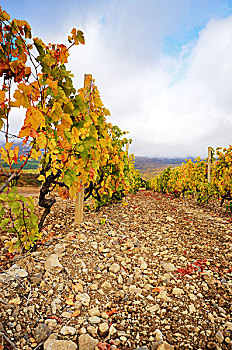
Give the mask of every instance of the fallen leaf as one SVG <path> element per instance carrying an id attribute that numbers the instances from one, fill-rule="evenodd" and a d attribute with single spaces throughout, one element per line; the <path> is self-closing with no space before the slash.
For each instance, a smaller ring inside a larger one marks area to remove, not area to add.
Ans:
<path id="1" fill-rule="evenodd" d="M 152 289 L 152 292 L 161 292 L 165 290 L 167 288 L 164 286 L 160 286 L 162 287 L 154 287 L 156 288 Z"/>
<path id="2" fill-rule="evenodd" d="M 76 317 L 80 315 L 80 311 L 81 310 L 77 309 L 71 314 L 72 317 Z"/>

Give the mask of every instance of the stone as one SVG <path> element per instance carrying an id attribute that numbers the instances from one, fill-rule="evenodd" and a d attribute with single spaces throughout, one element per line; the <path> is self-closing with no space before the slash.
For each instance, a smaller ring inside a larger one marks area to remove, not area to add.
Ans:
<path id="1" fill-rule="evenodd" d="M 194 304 L 190 304 L 189 307 L 189 312 L 191 313 L 195 313 L 196 312 L 196 308 L 195 308 Z"/>
<path id="2" fill-rule="evenodd" d="M 120 265 L 116 263 L 114 263 L 110 266 L 109 270 L 110 272 L 117 273 L 120 271 Z"/>
<path id="3" fill-rule="evenodd" d="M 97 327 L 91 326 L 91 325 L 87 327 L 87 330 L 89 334 L 95 337 L 97 334 Z"/>
<path id="4" fill-rule="evenodd" d="M 57 254 L 51 254 L 48 258 L 45 263 L 45 270 L 48 271 L 55 273 L 59 273 L 63 268 L 59 261 L 58 256 Z"/>
<path id="5" fill-rule="evenodd" d="M 81 304 L 85 306 L 89 306 L 90 302 L 90 298 L 88 294 L 86 293 L 81 293 L 83 294 L 78 294 L 76 297 L 76 301 L 79 302 L 77 301 L 81 302 Z"/>
<path id="6" fill-rule="evenodd" d="M 154 305 L 148 308 L 147 310 L 151 313 L 157 312 L 160 308 L 158 304 Z"/>
<path id="7" fill-rule="evenodd" d="M 157 350 L 174 350 L 174 346 L 173 346 L 169 344 L 165 341 L 164 342 L 160 344 L 157 348 Z"/>
<path id="8" fill-rule="evenodd" d="M 165 301 L 169 301 L 172 299 L 167 296 L 167 292 L 166 291 L 162 291 L 158 294 L 157 299 L 159 299 Z"/>
<path id="9" fill-rule="evenodd" d="M 102 288 L 107 290 L 108 288 L 108 290 L 112 288 L 112 286 L 110 282 L 106 281 L 102 284 L 101 288 L 102 286 Z"/>
<path id="10" fill-rule="evenodd" d="M 35 328 L 34 335 L 34 336 L 38 344 L 39 343 L 44 342 L 48 337 L 51 333 L 51 332 L 50 328 L 45 324 L 41 323 Z"/>
<path id="11" fill-rule="evenodd" d="M 15 264 L 14 264 L 7 270 L 3 273 L 0 274 L 0 281 L 12 281 L 19 278 L 24 278 L 28 276 L 28 272 L 26 270 L 22 269 Z"/>
<path id="12" fill-rule="evenodd" d="M 109 334 L 112 335 L 116 334 L 117 332 L 117 331 L 113 324 L 112 324 L 109 329 Z"/>
<path id="13" fill-rule="evenodd" d="M 57 325 L 57 321 L 54 319 L 48 319 L 44 321 L 46 322 L 45 323 L 51 331 L 54 331 L 56 329 Z"/>
<path id="14" fill-rule="evenodd" d="M 76 333 L 76 329 L 74 327 L 68 326 L 63 326 L 60 331 L 61 334 L 64 335 L 74 335 Z"/>
<path id="15" fill-rule="evenodd" d="M 162 332 L 158 329 L 156 329 L 154 333 L 155 334 L 155 338 L 156 342 L 160 342 L 161 341 L 162 342 L 163 341 L 163 337 Z"/>
<path id="16" fill-rule="evenodd" d="M 137 293 L 141 294 L 142 293 L 142 289 L 138 287 L 135 286 L 137 285 L 131 285 L 129 288 L 129 292 L 133 294 L 139 294 Z"/>
<path id="17" fill-rule="evenodd" d="M 99 341 L 99 340 L 93 338 L 88 334 L 84 334 L 80 335 L 78 340 L 79 346 L 79 350 L 94 350 Z"/>
<path id="18" fill-rule="evenodd" d="M 175 265 L 171 263 L 161 262 L 161 266 L 165 269 L 164 270 L 168 272 L 175 271 L 176 269 Z"/>
<path id="19" fill-rule="evenodd" d="M 91 317 L 94 316 L 100 316 L 100 312 L 98 308 L 96 306 L 95 308 L 91 308 L 93 309 L 88 310 L 88 312 Z"/>
<path id="20" fill-rule="evenodd" d="M 31 283 L 36 284 L 38 284 L 42 281 L 43 275 L 42 273 L 38 273 L 34 274 L 34 275 L 30 277 Z"/>
<path id="21" fill-rule="evenodd" d="M 148 265 L 147 264 L 144 260 L 142 260 L 140 266 L 141 271 L 142 270 L 146 270 Z"/>
<path id="22" fill-rule="evenodd" d="M 68 340 L 62 340 L 48 339 L 44 344 L 44 350 L 75 350 L 77 349 L 77 345 L 72 341 Z M 83 347 L 82 349 L 84 349 Z"/>
<path id="23" fill-rule="evenodd" d="M 99 317 L 95 316 L 91 316 L 93 317 L 89 317 L 88 320 L 89 322 L 93 324 L 97 324 L 101 322 L 99 321 L 101 321 Z"/>
<path id="24" fill-rule="evenodd" d="M 102 336 L 106 336 L 108 334 L 109 330 L 109 328 L 108 323 L 103 323 L 98 326 L 99 335 Z"/>
<path id="25" fill-rule="evenodd" d="M 216 340 L 220 343 L 222 343 L 224 341 L 224 337 L 221 331 L 219 330 L 215 335 Z"/>
<path id="26" fill-rule="evenodd" d="M 178 288 L 174 287 L 172 291 L 172 295 L 173 294 L 177 296 L 179 296 L 185 293 L 183 289 Z"/>
<path id="27" fill-rule="evenodd" d="M 90 289 L 94 291 L 98 290 L 98 285 L 99 284 L 93 283 L 90 285 Z"/>
<path id="28" fill-rule="evenodd" d="M 226 322 L 224 328 L 225 326 L 225 331 L 229 330 L 232 331 L 232 322 L 228 322 L 230 321 Z"/>
<path id="29" fill-rule="evenodd" d="M 59 243 L 55 245 L 54 250 L 55 253 L 63 253 L 65 251 L 66 247 L 66 245 L 64 244 Z"/>
<path id="30" fill-rule="evenodd" d="M 144 347 L 133 348 L 135 349 L 133 350 L 148 350 L 148 347 L 146 346 Z"/>
<path id="31" fill-rule="evenodd" d="M 208 318 L 213 324 L 215 320 L 214 321 L 214 317 L 213 314 L 209 313 L 208 316 Z"/>

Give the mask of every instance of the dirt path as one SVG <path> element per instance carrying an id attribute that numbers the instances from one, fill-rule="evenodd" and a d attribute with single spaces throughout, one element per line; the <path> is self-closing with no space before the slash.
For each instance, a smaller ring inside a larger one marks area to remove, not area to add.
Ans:
<path id="1" fill-rule="evenodd" d="M 97 343 L 102 339 L 99 349 L 155 349 L 232 349 L 231 293 L 232 285 L 232 227 L 230 219 L 222 210 L 209 206 L 198 206 L 194 201 L 179 199 L 175 199 L 148 191 L 140 191 L 134 196 L 128 197 L 124 203 L 116 203 L 97 212 L 85 212 L 85 224 L 78 229 L 73 223 L 74 202 L 58 200 L 44 230 L 44 235 L 50 238 L 33 253 L 29 253 L 24 257 L 15 256 L 13 263 L 25 270 L 28 275 L 13 281 L 7 281 L 7 275 L 0 275 L 0 292 L 3 301 L 0 310 L 0 330 L 20 349 L 43 349 L 43 346 L 37 347 L 51 332 L 50 339 L 45 342 L 44 349 L 49 349 L 49 341 L 55 348 L 63 340 L 69 340 L 73 350 L 78 343 L 80 350 L 94 349 Z M 56 254 L 62 267 L 54 260 L 49 264 L 51 254 Z M 10 264 L 6 265 L 3 259 L 2 271 L 9 269 Z"/>

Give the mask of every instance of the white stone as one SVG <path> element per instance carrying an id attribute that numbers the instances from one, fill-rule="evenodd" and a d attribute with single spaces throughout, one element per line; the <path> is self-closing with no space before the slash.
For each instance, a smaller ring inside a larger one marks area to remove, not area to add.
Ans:
<path id="1" fill-rule="evenodd" d="M 74 327 L 68 326 L 63 326 L 60 331 L 61 334 L 64 335 L 74 335 L 76 333 L 76 329 Z"/>
<path id="2" fill-rule="evenodd" d="M 100 318 L 96 316 L 91 316 L 93 317 L 89 317 L 88 320 L 89 322 L 95 324 L 99 324 L 100 322 Z"/>
<path id="3" fill-rule="evenodd" d="M 72 341 L 68 340 L 62 340 L 48 339 L 44 344 L 44 350 L 75 350 L 77 349 L 77 345 Z"/>
<path id="4" fill-rule="evenodd" d="M 48 258 L 45 263 L 45 270 L 48 271 L 56 273 L 59 273 L 63 268 L 63 267 L 60 263 L 57 254 L 51 254 Z"/>
<path id="5" fill-rule="evenodd" d="M 184 294 L 184 290 L 176 287 L 174 287 L 172 291 L 172 295 L 173 294 L 177 296 L 181 296 L 180 295 Z"/>
<path id="6" fill-rule="evenodd" d="M 83 294 L 78 294 L 76 297 L 76 301 L 78 301 L 82 303 L 82 305 L 87 306 L 89 306 L 90 302 L 90 298 L 88 294 L 86 293 L 81 293 Z"/>
<path id="7" fill-rule="evenodd" d="M 116 263 L 114 263 L 110 266 L 109 270 L 110 272 L 117 273 L 120 271 L 120 265 Z"/>
<path id="8" fill-rule="evenodd" d="M 96 306 L 95 308 L 91 308 L 93 309 L 88 310 L 88 312 L 91 317 L 94 316 L 100 316 L 100 312 L 98 308 Z"/>
<path id="9" fill-rule="evenodd" d="M 109 327 L 107 323 L 103 323 L 98 326 L 100 336 L 104 336 L 108 334 L 109 330 Z"/>
<path id="10" fill-rule="evenodd" d="M 89 334 L 83 334 L 81 335 L 80 335 L 78 340 L 79 344 L 79 350 L 94 350 L 99 341 L 100 340 L 92 338 Z"/>

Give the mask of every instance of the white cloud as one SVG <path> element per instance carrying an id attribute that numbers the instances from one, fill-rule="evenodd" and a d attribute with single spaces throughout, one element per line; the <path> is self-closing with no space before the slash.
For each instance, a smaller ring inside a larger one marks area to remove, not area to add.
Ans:
<path id="1" fill-rule="evenodd" d="M 76 48 L 75 54 L 71 54 L 70 66 L 74 72 L 83 72 L 93 73 L 96 79 L 105 104 L 111 111 L 112 115 L 111 120 L 130 133 L 134 140 L 131 150 L 138 155 L 159 156 L 163 155 L 180 156 L 198 155 L 205 157 L 208 145 L 217 146 L 230 144 L 232 131 L 232 29 L 232 15 L 227 18 L 210 21 L 204 29 L 200 31 L 198 39 L 184 47 L 178 58 L 162 56 L 157 60 L 146 65 L 140 64 L 139 60 L 131 61 L 126 59 L 127 54 L 121 51 L 116 52 L 102 36 L 105 27 L 99 23 L 93 23 L 87 29 L 87 48 Z"/>
<path id="2" fill-rule="evenodd" d="M 177 58 L 161 54 L 161 45 L 163 38 L 174 29 L 179 30 L 181 25 L 177 23 L 184 11 L 181 7 L 178 15 L 174 20 L 167 15 L 167 28 L 162 24 L 163 10 L 162 6 L 158 7 L 152 18 L 150 13 L 152 9 L 148 6 L 144 13 L 139 6 L 133 13 L 130 0 L 125 6 L 124 12 L 111 1 L 108 7 L 104 7 L 99 11 L 90 11 L 89 15 L 85 17 L 75 12 L 68 17 L 66 21 L 62 23 L 62 32 L 67 33 L 71 28 L 79 23 L 78 27 L 83 29 L 86 37 L 86 45 L 73 48 L 70 53 L 70 62 L 69 66 L 75 75 L 75 84 L 78 88 L 83 85 L 84 73 L 92 73 L 98 86 L 105 106 L 110 109 L 111 113 L 110 121 L 125 130 L 129 130 L 133 141 L 131 149 L 136 155 L 159 156 L 206 156 L 208 146 L 231 145 L 232 124 L 232 17 L 211 20 L 199 33 L 199 37 L 185 45 Z M 46 40 L 54 42 L 59 41 L 64 42 L 65 37 L 57 37 L 55 32 L 46 34 Z"/>

